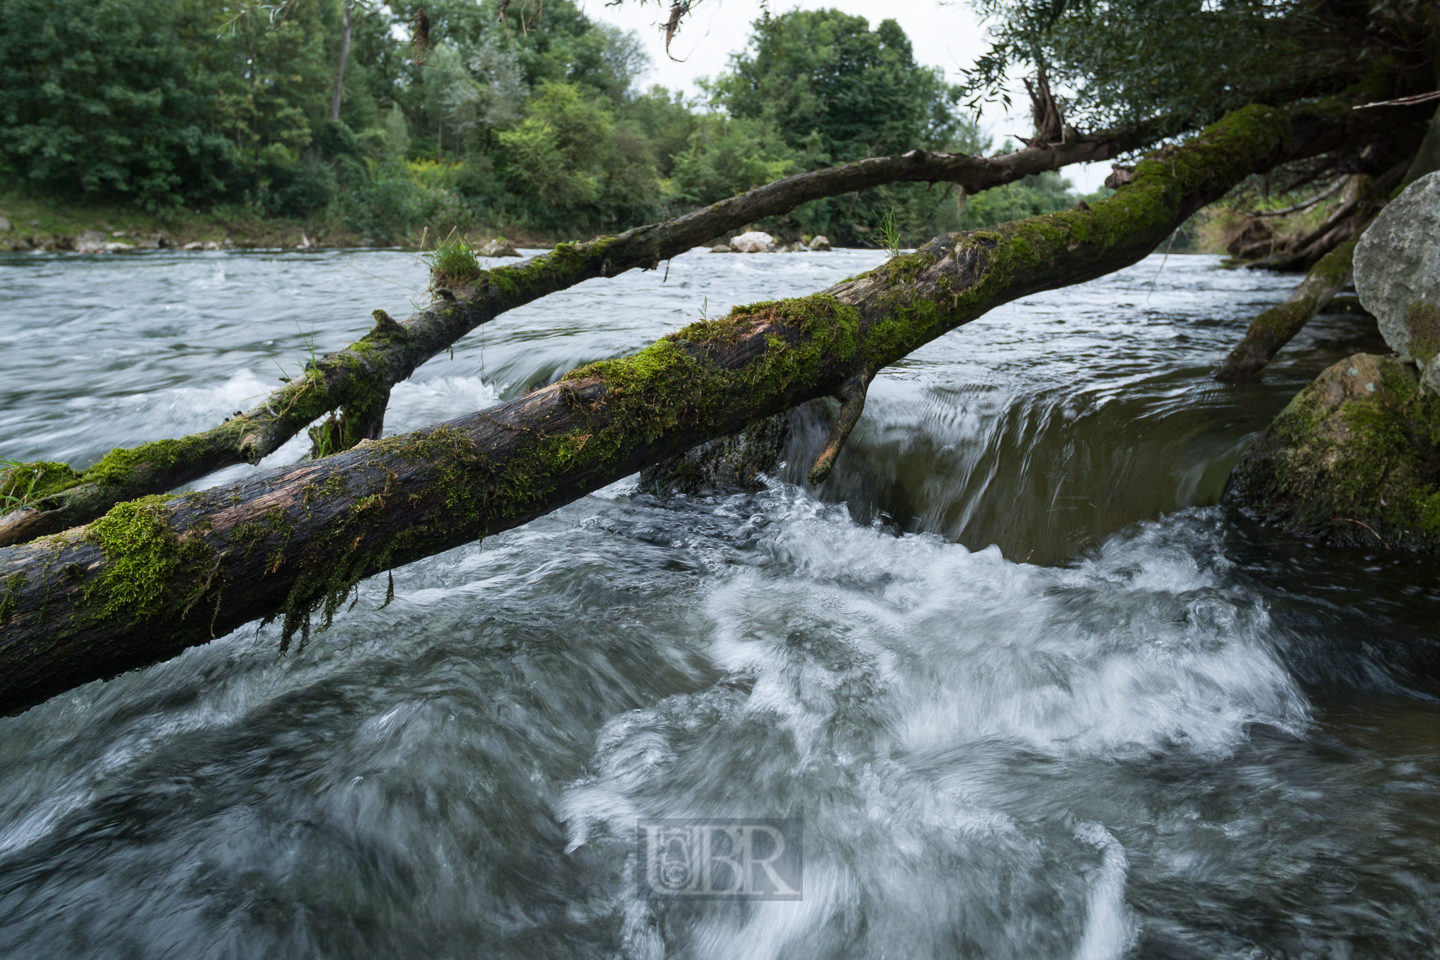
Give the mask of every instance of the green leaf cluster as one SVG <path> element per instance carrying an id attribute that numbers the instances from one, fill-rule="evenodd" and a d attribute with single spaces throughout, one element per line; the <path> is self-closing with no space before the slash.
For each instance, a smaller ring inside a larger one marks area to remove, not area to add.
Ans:
<path id="1" fill-rule="evenodd" d="M 1200 126 L 1249 103 L 1277 104 L 1331 94 L 1386 74 L 1394 87 L 1374 93 L 1420 92 L 1435 88 L 1431 5 L 1420 0 L 973 0 L 990 25 L 991 47 L 967 73 L 967 91 L 973 105 L 1007 99 L 1015 73 L 1034 74 L 1043 63 L 1066 118 L 1081 129 L 1100 128 L 1162 114 L 1173 116 L 1178 125 Z"/>
<path id="2" fill-rule="evenodd" d="M 424 226 L 444 237 L 454 230 L 583 237 L 669 217 L 802 170 L 915 148 L 975 152 L 988 146 L 938 71 L 917 66 L 908 38 L 893 20 L 878 24 L 834 10 L 796 11 L 755 21 L 752 43 L 698 99 L 636 84 L 649 66 L 637 37 L 589 19 L 573 0 L 500 6 L 500 0 L 437 0 L 426 4 L 430 32 L 424 46 L 410 40 L 411 9 L 349 0 L 352 28 L 338 121 L 330 117 L 331 94 L 340 60 L 343 0 L 291 0 L 272 6 L 247 0 L 0 0 L 0 165 L 20 188 L 36 195 L 74 196 L 162 211 L 184 206 L 257 217 L 315 218 L 380 245 L 416 238 Z M 837 244 L 878 246 L 887 213 L 904 244 L 961 226 L 962 210 L 955 188 L 905 184 L 817 202 L 759 226 L 788 239 L 825 233 Z M 1050 181 L 1013 188 L 1002 205 L 971 204 L 967 224 L 1049 209 Z"/>

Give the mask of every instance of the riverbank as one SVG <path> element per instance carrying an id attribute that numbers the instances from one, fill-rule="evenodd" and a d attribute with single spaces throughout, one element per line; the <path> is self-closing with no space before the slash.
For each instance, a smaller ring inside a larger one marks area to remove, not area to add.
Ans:
<path id="1" fill-rule="evenodd" d="M 217 208 L 208 212 L 176 208 L 155 212 L 113 205 L 93 205 L 11 194 L 0 196 L 0 252 L 58 251 L 107 252 L 146 249 L 313 249 L 358 248 L 374 245 L 336 219 L 321 217 L 302 219 L 260 216 L 243 208 Z M 560 242 L 590 238 L 543 235 L 506 224 L 458 231 L 476 246 L 501 234 L 522 248 L 549 248 Z M 417 249 L 433 248 L 437 234 L 449 235 L 451 225 L 423 227 L 384 246 Z"/>

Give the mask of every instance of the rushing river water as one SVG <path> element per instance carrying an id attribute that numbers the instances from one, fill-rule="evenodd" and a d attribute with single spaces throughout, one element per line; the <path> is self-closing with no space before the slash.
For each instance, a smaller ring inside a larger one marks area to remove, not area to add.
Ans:
<path id="1" fill-rule="evenodd" d="M 796 484 L 816 439 L 800 431 L 787 466 L 763 491 L 658 499 L 625 481 L 525 527 L 395 571 L 395 601 L 383 610 L 384 581 L 302 649 L 281 657 L 276 629 L 250 627 L 163 664 L 81 688 L 0 724 L 0 957 L 627 957 L 1346 958 L 1437 957 L 1440 922 L 1440 589 L 1432 561 L 1329 551 L 1257 528 L 1215 506 L 1238 449 L 1319 369 L 1355 350 L 1384 346 L 1359 318 L 1322 317 L 1289 347 L 1259 386 L 1218 386 L 1207 375 L 1258 309 L 1281 298 L 1295 279 L 1220 270 L 1214 258 L 1172 257 L 1001 308 L 882 373 L 836 473 L 820 493 Z M 0 455 L 88 463 L 113 446 L 190 433 L 250 405 L 308 353 L 335 349 L 364 330 L 374 306 L 404 317 L 424 286 L 425 266 L 403 252 L 0 257 Z M 593 282 L 498 319 L 395 389 L 387 430 L 405 431 L 515 396 L 585 361 L 630 352 L 707 311 L 816 289 L 880 262 L 873 251 L 822 255 L 681 256 L 664 271 Z M 636 897 L 636 820 L 655 817 L 801 817 L 805 886 L 801 902 L 655 901 Z M 301 458 L 297 440 L 266 464 Z"/>

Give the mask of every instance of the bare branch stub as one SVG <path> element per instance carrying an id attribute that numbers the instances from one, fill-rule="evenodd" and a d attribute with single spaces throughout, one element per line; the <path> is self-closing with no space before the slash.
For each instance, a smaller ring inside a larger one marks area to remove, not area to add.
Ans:
<path id="1" fill-rule="evenodd" d="M 682 0 L 673 4 L 670 10 L 668 19 L 663 28 L 665 36 L 665 50 L 667 57 L 677 62 L 684 62 L 673 57 L 670 52 L 670 47 L 673 37 L 678 30 L 681 20 L 691 9 L 693 0 Z"/>
<path id="2" fill-rule="evenodd" d="M 412 41 L 416 50 L 415 62 L 420 65 L 426 64 L 430 47 L 430 21 L 424 6 L 418 6 L 410 21 L 412 29 Z"/>
<path id="3" fill-rule="evenodd" d="M 1032 112 L 1035 134 L 1033 138 L 1020 138 L 1027 146 L 1038 147 L 1064 142 L 1064 119 L 1050 90 L 1044 63 L 1040 62 L 1037 66 L 1037 76 L 1034 85 L 1028 78 L 1023 80 L 1032 102 Z"/>

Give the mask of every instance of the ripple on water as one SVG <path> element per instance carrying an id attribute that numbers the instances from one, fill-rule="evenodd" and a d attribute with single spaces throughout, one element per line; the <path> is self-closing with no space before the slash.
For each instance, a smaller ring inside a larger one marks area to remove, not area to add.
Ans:
<path id="1" fill-rule="evenodd" d="M 1082 957 L 1432 956 L 1440 912 L 1440 788 L 1433 574 L 1384 556 L 1363 563 L 1253 531 L 1211 506 L 1238 447 L 1314 372 L 1372 336 L 1352 319 L 1325 319 L 1295 340 L 1262 386 L 1218 387 L 1207 373 L 1259 304 L 1272 302 L 1291 280 L 1216 270 L 1212 259 L 1170 257 L 1077 288 L 1026 298 L 928 346 L 878 378 L 863 421 L 823 494 L 783 482 L 806 469 L 824 417 L 804 424 L 779 479 L 761 493 L 654 500 L 624 481 L 525 527 L 395 571 L 396 602 L 381 610 L 386 584 L 368 582 L 333 627 L 282 659 L 275 627 L 248 628 L 162 664 L 66 694 L 0 725 L 0 956 Z M 323 352 L 363 331 L 376 305 L 399 317 L 424 283 L 424 267 L 403 253 L 1 258 L 0 448 L 86 463 L 114 444 L 184 434 L 238 410 L 296 368 L 310 336 Z M 395 390 L 386 431 L 401 431 L 498 402 L 587 360 L 631 351 L 708 310 L 815 289 L 880 262 L 876 251 L 752 258 L 687 253 L 662 270 L 587 284 L 475 332 Z M 669 905 L 634 899 L 635 823 L 638 816 L 803 816 L 806 897 L 799 903 Z M 304 456 L 297 439 L 266 464 Z"/>

